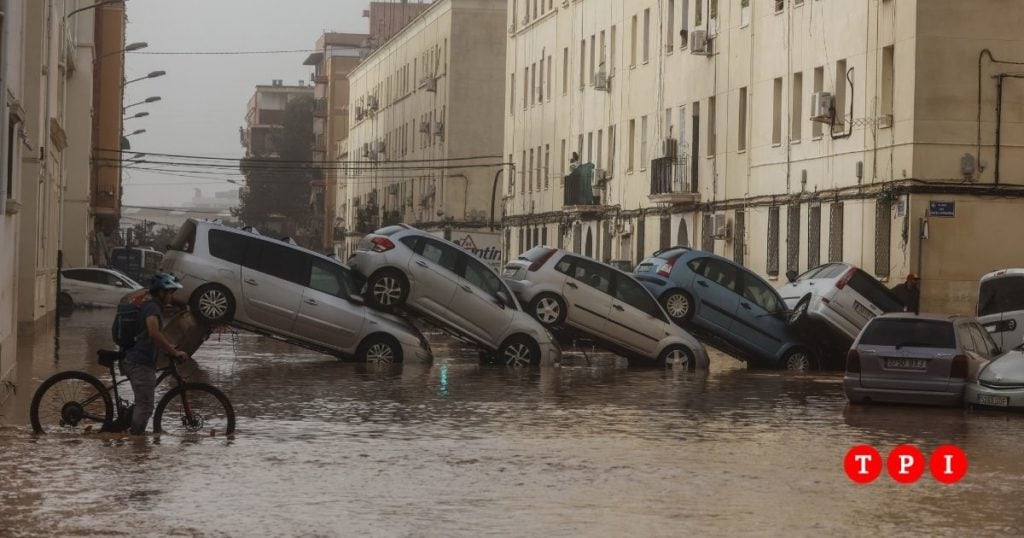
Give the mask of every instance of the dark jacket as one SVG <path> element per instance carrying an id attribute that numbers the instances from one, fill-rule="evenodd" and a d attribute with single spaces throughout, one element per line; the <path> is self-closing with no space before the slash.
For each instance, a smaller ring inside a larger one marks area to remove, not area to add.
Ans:
<path id="1" fill-rule="evenodd" d="M 904 305 L 907 312 L 918 312 L 919 310 L 920 291 L 919 287 L 911 288 L 906 283 L 902 283 L 891 289 L 894 294 Z"/>

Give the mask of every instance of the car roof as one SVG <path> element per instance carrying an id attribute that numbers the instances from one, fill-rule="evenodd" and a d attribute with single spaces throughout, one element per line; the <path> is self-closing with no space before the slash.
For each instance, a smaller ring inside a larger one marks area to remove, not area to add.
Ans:
<path id="1" fill-rule="evenodd" d="M 1010 276 L 1024 276 L 1024 268 L 1007 268 L 990 272 L 981 277 L 980 281 L 984 281 L 994 279 Z"/>
<path id="2" fill-rule="evenodd" d="M 224 230 L 239 234 L 246 235 L 272 242 L 292 248 L 317 257 L 337 264 L 350 269 L 347 264 L 343 263 L 339 259 L 319 253 L 291 242 L 269 236 L 262 235 L 257 231 L 255 232 L 230 226 L 218 221 L 201 220 L 193 218 L 186 219 L 193 222 L 198 226 L 205 226 Z"/>

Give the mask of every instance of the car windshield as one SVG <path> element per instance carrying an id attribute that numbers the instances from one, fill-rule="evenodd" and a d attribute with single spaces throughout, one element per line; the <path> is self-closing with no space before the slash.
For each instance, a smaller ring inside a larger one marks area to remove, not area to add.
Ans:
<path id="1" fill-rule="evenodd" d="M 1015 276 L 991 279 L 981 283 L 978 304 L 978 316 L 985 316 L 1007 312 L 1024 310 L 1024 276 Z"/>
<path id="2" fill-rule="evenodd" d="M 882 318 L 877 318 L 866 327 L 860 339 L 860 345 L 866 345 L 892 347 L 915 347 L 953 349 L 956 345 L 953 324 L 947 321 L 903 318 L 888 319 Z"/>
<path id="3" fill-rule="evenodd" d="M 809 270 L 798 277 L 796 281 L 800 281 L 812 279 L 819 279 L 836 278 L 842 275 L 846 271 L 847 266 L 840 264 L 827 264 Z"/>
<path id="4" fill-rule="evenodd" d="M 886 313 L 903 311 L 904 306 L 898 298 L 887 288 L 875 279 L 863 271 L 858 269 L 848 284 L 854 290 L 866 299 Z"/>

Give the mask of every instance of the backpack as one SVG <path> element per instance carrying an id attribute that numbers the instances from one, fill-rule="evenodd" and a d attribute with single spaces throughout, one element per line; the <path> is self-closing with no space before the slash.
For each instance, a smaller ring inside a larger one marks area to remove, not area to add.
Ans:
<path id="1" fill-rule="evenodd" d="M 123 351 L 127 350 L 134 346 L 138 337 L 141 333 L 142 326 L 141 317 L 141 305 L 130 302 L 126 304 L 119 304 L 112 325 L 112 336 L 114 341 L 119 347 Z"/>

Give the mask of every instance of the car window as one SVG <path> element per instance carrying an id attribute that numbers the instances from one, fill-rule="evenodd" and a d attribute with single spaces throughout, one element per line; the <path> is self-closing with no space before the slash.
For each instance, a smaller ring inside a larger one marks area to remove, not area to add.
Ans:
<path id="1" fill-rule="evenodd" d="M 418 241 L 420 238 L 420 236 L 411 235 L 402 237 L 399 241 L 411 249 L 418 252 Z"/>
<path id="2" fill-rule="evenodd" d="M 738 272 L 736 267 L 728 263 L 718 259 L 708 258 L 701 268 L 700 274 L 705 277 L 730 290 L 736 291 Z"/>
<path id="3" fill-rule="evenodd" d="M 173 250 L 191 253 L 193 252 L 197 231 L 195 222 L 187 219 L 180 229 L 173 241 L 167 246 L 168 250 Z"/>
<path id="4" fill-rule="evenodd" d="M 861 336 L 860 345 L 872 345 L 894 347 L 915 347 L 953 349 L 957 346 L 952 323 L 946 321 L 902 318 L 875 318 L 864 330 Z"/>
<path id="5" fill-rule="evenodd" d="M 68 279 L 79 281 L 89 281 L 88 276 L 89 271 L 81 270 L 66 270 L 62 272 L 62 277 Z"/>
<path id="6" fill-rule="evenodd" d="M 1006 312 L 1024 310 L 1024 277 L 1016 276 L 991 279 L 981 283 L 978 308 L 978 316 L 984 316 Z"/>
<path id="7" fill-rule="evenodd" d="M 687 265 L 693 272 L 699 274 L 703 274 L 703 269 L 705 261 L 709 258 L 697 258 L 688 262 Z"/>
<path id="8" fill-rule="evenodd" d="M 311 268 L 309 283 L 309 287 L 320 292 L 339 297 L 346 298 L 350 295 L 350 291 L 348 287 L 348 278 L 346 278 L 346 270 L 337 264 L 318 258 L 313 258 Z"/>
<path id="9" fill-rule="evenodd" d="M 500 280 L 487 266 L 471 257 L 467 257 L 463 276 L 467 282 L 492 296 L 497 297 L 497 293 L 502 287 Z"/>
<path id="10" fill-rule="evenodd" d="M 980 348 L 977 346 L 972 333 L 968 324 L 962 324 L 957 327 L 957 335 L 961 346 L 965 351 L 980 352 Z"/>
<path id="11" fill-rule="evenodd" d="M 241 264 L 244 258 L 246 242 L 247 238 L 243 235 L 222 230 L 211 229 L 208 234 L 209 248 L 210 254 L 215 257 L 236 264 Z"/>
<path id="12" fill-rule="evenodd" d="M 839 277 L 848 270 L 848 266 L 841 264 L 827 264 L 811 270 L 798 277 L 798 280 L 813 279 L 822 279 L 837 278 Z"/>
<path id="13" fill-rule="evenodd" d="M 572 276 L 574 273 L 573 268 L 574 262 L 574 258 L 571 256 L 565 256 L 555 265 L 555 270 L 561 273 Z"/>
<path id="14" fill-rule="evenodd" d="M 900 300 L 887 288 L 875 279 L 860 269 L 856 269 L 855 273 L 848 284 L 850 287 L 884 312 L 900 312 L 904 310 L 904 306 Z"/>
<path id="15" fill-rule="evenodd" d="M 426 259 L 447 270 L 457 274 L 458 251 L 450 246 L 432 239 L 424 239 L 422 245 L 422 250 L 421 255 Z"/>
<path id="16" fill-rule="evenodd" d="M 575 264 L 573 278 L 606 294 L 611 292 L 611 284 L 613 273 L 613 269 L 585 259 L 577 258 Z"/>
<path id="17" fill-rule="evenodd" d="M 97 271 L 96 273 L 102 284 L 115 287 L 126 287 L 121 278 L 117 275 L 101 271 Z"/>
<path id="18" fill-rule="evenodd" d="M 311 257 L 296 249 L 283 245 L 256 238 L 246 238 L 249 243 L 246 249 L 244 264 L 251 269 L 304 286 L 308 286 L 309 282 Z"/>
<path id="19" fill-rule="evenodd" d="M 742 272 L 741 295 L 743 298 L 754 303 L 764 310 L 770 313 L 775 313 L 783 310 L 781 303 L 774 289 L 754 275 L 746 272 Z"/>
<path id="20" fill-rule="evenodd" d="M 970 327 L 971 332 L 974 337 L 976 348 L 978 352 L 990 357 L 997 355 L 999 351 L 998 347 L 995 343 L 990 334 L 979 325 L 971 322 Z"/>
<path id="21" fill-rule="evenodd" d="M 616 282 L 614 294 L 615 299 L 623 302 L 653 317 L 664 321 L 664 316 L 660 307 L 648 291 L 640 284 L 631 278 L 623 274 L 615 274 Z"/>

